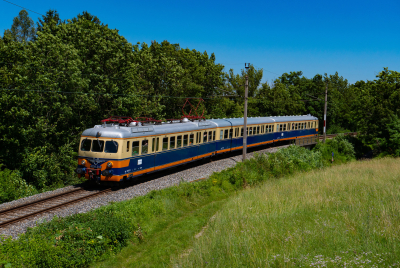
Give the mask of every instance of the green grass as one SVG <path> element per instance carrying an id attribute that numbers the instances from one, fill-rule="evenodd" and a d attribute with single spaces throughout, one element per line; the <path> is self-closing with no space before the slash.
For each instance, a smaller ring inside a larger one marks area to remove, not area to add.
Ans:
<path id="1" fill-rule="evenodd" d="M 181 217 L 170 220 L 166 226 L 151 235 L 142 242 L 136 241 L 124 249 L 118 254 L 110 258 L 103 262 L 95 264 L 93 267 L 169 267 L 171 257 L 175 256 L 179 257 L 184 249 L 192 245 L 195 239 L 195 235 L 206 225 L 210 217 L 218 211 L 224 203 L 224 199 L 204 205 L 196 208 Z"/>
<path id="2" fill-rule="evenodd" d="M 386 158 L 385 159 L 351 163 L 321 170 L 298 174 L 287 179 L 267 181 L 260 187 L 245 190 L 229 200 L 217 214 L 203 235 L 190 249 L 185 250 L 191 254 L 173 258 L 170 267 L 355 267 L 379 267 L 400 266 L 400 159 Z"/>

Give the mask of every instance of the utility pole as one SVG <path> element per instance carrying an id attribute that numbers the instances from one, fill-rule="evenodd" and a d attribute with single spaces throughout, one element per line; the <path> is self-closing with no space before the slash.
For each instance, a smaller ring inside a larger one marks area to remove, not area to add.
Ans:
<path id="1" fill-rule="evenodd" d="M 247 147 L 247 110 L 248 92 L 248 76 L 246 71 L 245 82 L 245 88 L 244 107 L 244 117 L 243 136 L 243 163 L 246 159 Z M 246 62 L 245 64 L 245 68 L 246 70 L 249 68 L 250 62 L 246 67 Z"/>
<path id="2" fill-rule="evenodd" d="M 326 78 L 326 80 L 325 97 L 324 114 L 324 118 L 323 135 L 323 143 L 325 143 L 326 139 L 326 122 L 327 106 L 327 96 L 328 86 L 328 82 Z"/>

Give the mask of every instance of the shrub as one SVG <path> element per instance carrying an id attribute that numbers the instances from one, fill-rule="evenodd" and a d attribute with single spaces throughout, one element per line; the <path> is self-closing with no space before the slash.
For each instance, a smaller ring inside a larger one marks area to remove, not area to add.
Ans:
<path id="1" fill-rule="evenodd" d="M 325 143 L 320 142 L 314 147 L 313 151 L 318 151 L 322 154 L 322 158 L 325 163 L 330 163 L 332 156 L 332 151 L 334 154 L 334 161 L 338 163 L 343 163 L 355 159 L 356 151 L 355 153 L 354 147 L 347 139 L 343 134 L 338 134 L 335 138 L 331 139 L 327 139 Z"/>
<path id="2" fill-rule="evenodd" d="M 12 171 L 7 169 L 3 169 L 5 170 L 0 171 L 0 203 L 8 202 L 13 200 L 32 195 L 37 193 L 37 190 L 32 186 L 27 184 L 25 180 L 22 179 L 21 174 L 17 171 Z"/>
<path id="3" fill-rule="evenodd" d="M 96 260 L 106 253 L 111 253 L 121 249 L 133 235 L 133 225 L 128 221 L 114 211 L 113 206 L 110 206 L 106 209 L 97 211 L 93 213 L 79 214 L 66 218 L 57 218 L 36 228 L 30 229 L 25 234 L 21 234 L 18 240 L 4 239 L 0 245 L 0 260 L 5 259 L 17 267 L 83 267 Z"/>

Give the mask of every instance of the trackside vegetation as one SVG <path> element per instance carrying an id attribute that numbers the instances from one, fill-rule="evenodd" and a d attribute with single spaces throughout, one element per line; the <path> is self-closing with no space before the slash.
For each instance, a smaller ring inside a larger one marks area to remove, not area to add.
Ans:
<path id="1" fill-rule="evenodd" d="M 244 188 L 258 185 L 265 181 L 273 181 L 285 175 L 322 168 L 323 162 L 321 153 L 317 151 L 311 151 L 301 147 L 291 146 L 268 155 L 258 154 L 252 159 L 238 164 L 234 167 L 218 173 L 214 173 L 208 180 L 191 183 L 183 182 L 176 186 L 157 191 L 153 191 L 144 196 L 139 197 L 123 202 L 113 203 L 84 214 L 79 214 L 64 218 L 56 218 L 35 228 L 30 229 L 16 240 L 9 238 L 3 238 L 0 247 L 0 260 L 11 263 L 13 267 L 84 267 L 95 261 L 106 259 L 112 264 L 123 262 L 128 262 L 133 265 L 154 267 L 169 263 L 171 256 L 178 254 L 185 248 L 190 246 L 194 236 L 207 222 L 211 216 L 219 210 L 229 197 L 237 195 L 238 191 Z M 121 254 L 136 252 L 135 257 L 119 259 L 111 256 L 120 251 L 124 247 L 126 247 Z"/>
<path id="2" fill-rule="evenodd" d="M 267 180 L 259 187 L 246 189 L 228 200 L 211 221 L 201 237 L 197 239 L 189 250 L 190 254 L 178 256 L 173 261 L 171 267 L 400 267 L 400 249 L 398 245 L 400 237 L 400 208 L 399 197 L 400 167 L 398 158 L 384 158 L 369 161 L 353 162 L 333 168 L 316 170 L 306 173 L 298 173 L 283 180 Z"/>

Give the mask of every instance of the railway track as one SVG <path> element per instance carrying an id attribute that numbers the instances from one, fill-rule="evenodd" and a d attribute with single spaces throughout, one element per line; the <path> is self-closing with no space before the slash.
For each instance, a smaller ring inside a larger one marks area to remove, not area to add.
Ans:
<path id="1" fill-rule="evenodd" d="M 5 209 L 0 211 L 0 228 L 3 228 L 7 226 L 37 215 L 70 205 L 92 197 L 112 191 L 112 187 L 104 190 L 87 190 L 83 188 L 78 188 L 67 192 L 62 193 L 48 197 L 28 203 L 14 207 Z"/>

